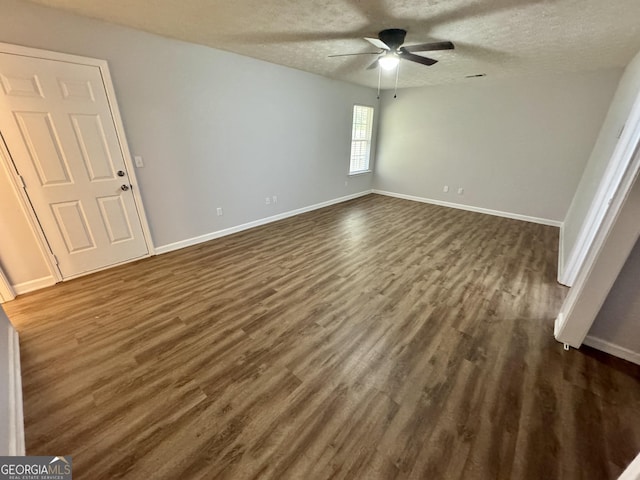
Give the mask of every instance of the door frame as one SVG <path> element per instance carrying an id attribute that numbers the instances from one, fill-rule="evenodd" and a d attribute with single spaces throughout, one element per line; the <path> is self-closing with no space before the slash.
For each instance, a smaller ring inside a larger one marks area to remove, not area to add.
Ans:
<path id="1" fill-rule="evenodd" d="M 141 195 L 133 161 L 130 152 L 109 69 L 107 61 L 98 59 L 11 44 L 0 42 L 0 53 L 5 53 L 28 57 L 65 62 L 96 67 L 99 69 L 119 144 L 124 161 L 132 191 L 137 214 L 141 224 L 144 239 L 148 253 L 142 257 L 138 257 L 134 260 L 155 255 L 155 249 L 153 245 L 150 228 Z M 54 256 L 51 250 L 23 185 L 15 164 L 5 143 L 0 134 L 0 160 L 5 166 L 25 215 L 43 254 L 46 265 L 56 282 L 64 281 L 58 267 Z M 105 269 L 123 263 L 123 261 L 105 267 Z M 94 273 L 95 270 L 87 273 Z"/>
<path id="2" fill-rule="evenodd" d="M 630 238 L 636 232 L 630 231 L 625 234 L 625 246 L 606 258 L 608 264 L 615 265 L 615 272 L 610 271 L 598 278 L 598 286 L 595 294 L 590 288 L 595 281 L 592 274 L 631 192 L 640 174 L 640 92 L 635 100 L 621 136 L 615 149 L 609 166 L 592 206 L 598 210 L 598 216 L 590 215 L 589 234 L 588 242 L 581 254 L 583 258 L 576 273 L 576 277 L 566 297 L 555 321 L 554 336 L 558 341 L 578 349 L 582 345 L 597 315 L 636 241 L 637 237 Z"/>
<path id="3" fill-rule="evenodd" d="M 613 203 L 619 190 L 626 188 L 624 182 L 628 183 L 629 169 L 633 167 L 633 156 L 640 140 L 640 91 L 635 97 L 632 107 L 619 135 L 618 141 L 612 153 L 590 205 L 573 247 L 566 257 L 559 262 L 558 282 L 566 286 L 572 287 L 576 284 L 581 269 L 585 265 L 590 265 L 588 257 L 590 249 L 597 245 L 597 235 L 600 228 L 607 223 L 607 217 L 611 209 L 615 207 Z M 559 250 L 562 252 L 562 243 Z"/>
<path id="4" fill-rule="evenodd" d="M 0 157 L 2 165 L 8 177 L 13 188 L 13 192 L 18 200 L 23 214 L 32 232 L 40 250 L 40 252 L 50 274 L 57 283 L 63 280 L 47 241 L 43 231 L 40 226 L 25 189 L 22 184 L 8 149 L 0 131 Z"/>

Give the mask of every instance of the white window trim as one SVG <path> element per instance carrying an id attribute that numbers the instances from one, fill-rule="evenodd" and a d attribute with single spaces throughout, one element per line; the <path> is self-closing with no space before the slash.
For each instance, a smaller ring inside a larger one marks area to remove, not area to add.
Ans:
<path id="1" fill-rule="evenodd" d="M 372 173 L 371 164 L 371 152 L 373 141 L 373 128 L 375 112 L 375 107 L 370 105 L 354 104 L 352 109 L 351 126 L 352 130 L 351 137 L 351 143 L 349 159 L 349 166 L 348 175 L 353 176 Z M 367 150 L 367 154 L 366 158 L 367 160 L 366 168 L 361 170 L 351 170 L 353 151 L 352 153 L 354 137 L 353 139 L 354 115 L 357 107 L 361 107 L 371 109 L 371 115 L 370 122 L 368 126 Z"/>
<path id="2" fill-rule="evenodd" d="M 356 176 L 372 173 L 372 170 L 370 169 L 366 169 L 368 170 L 364 170 L 351 172 L 347 175 L 351 176 L 349 177 Z"/>

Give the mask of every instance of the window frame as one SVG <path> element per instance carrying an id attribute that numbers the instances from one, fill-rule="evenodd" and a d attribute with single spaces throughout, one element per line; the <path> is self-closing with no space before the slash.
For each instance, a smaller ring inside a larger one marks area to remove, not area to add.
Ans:
<path id="1" fill-rule="evenodd" d="M 353 176 L 372 172 L 371 165 L 371 151 L 373 140 L 373 128 L 375 112 L 375 108 L 370 105 L 354 104 L 352 108 L 351 129 L 351 143 L 349 161 L 349 176 Z M 357 142 L 365 142 L 365 164 L 363 169 L 353 170 L 354 163 L 360 163 L 359 159 L 354 162 L 354 144 Z M 356 123 L 356 113 L 358 108 L 362 108 L 367 109 L 371 113 L 367 115 L 368 122 L 366 124 L 362 123 Z M 365 130 L 365 139 L 356 139 L 356 125 L 366 125 Z"/>

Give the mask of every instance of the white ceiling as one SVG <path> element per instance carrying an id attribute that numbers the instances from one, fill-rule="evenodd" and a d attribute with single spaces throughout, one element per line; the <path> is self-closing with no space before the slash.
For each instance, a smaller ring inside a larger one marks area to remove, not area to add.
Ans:
<path id="1" fill-rule="evenodd" d="M 373 87 L 377 86 L 377 70 L 364 70 L 374 57 L 365 55 L 361 56 L 329 58 L 330 54 L 376 51 L 362 37 L 374 37 L 384 28 L 405 28 L 408 32 L 405 44 L 421 43 L 433 40 L 451 40 L 456 46 L 455 50 L 429 53 L 440 62 L 430 67 L 405 62 L 401 63 L 399 87 L 408 87 L 449 83 L 464 80 L 467 75 L 482 73 L 495 77 L 565 71 L 582 71 L 625 66 L 640 49 L 640 0 L 296 0 L 120 0 L 98 1 L 76 0 L 31 0 L 37 3 L 170 37 L 229 51 L 333 78 Z M 383 87 L 392 87 L 395 74 L 383 76 Z"/>

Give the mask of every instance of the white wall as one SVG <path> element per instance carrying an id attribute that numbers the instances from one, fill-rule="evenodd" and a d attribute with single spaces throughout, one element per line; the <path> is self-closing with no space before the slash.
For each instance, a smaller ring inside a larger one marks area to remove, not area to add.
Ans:
<path id="1" fill-rule="evenodd" d="M 635 353 L 635 362 L 640 364 L 640 293 L 638 289 L 638 278 L 640 278 L 640 241 L 637 241 L 600 310 L 589 332 L 588 343 L 592 344 L 596 341 L 605 342 L 616 348 Z"/>
<path id="2" fill-rule="evenodd" d="M 633 59 L 624 71 L 593 149 L 564 221 L 564 229 L 562 242 L 560 246 L 561 256 L 565 264 L 558 267 L 561 272 L 565 270 L 565 266 L 571 258 L 579 234 L 595 196 L 598 187 L 618 141 L 618 137 L 622 128 L 627 120 L 633 104 L 640 91 L 640 52 Z"/>
<path id="3" fill-rule="evenodd" d="M 382 190 L 436 200 L 462 204 L 559 222 L 563 220 L 599 131 L 621 74 L 619 69 L 561 75 L 493 81 L 489 78 L 474 79 L 453 86 L 431 87 L 401 90 L 396 100 L 387 92 L 382 98 L 379 141 L 374 188 Z M 464 188 L 464 196 L 456 194 L 459 187 Z M 442 192 L 444 184 L 450 187 L 449 193 Z"/>
<path id="4" fill-rule="evenodd" d="M 350 146 L 352 104 L 377 105 L 376 91 L 229 53 L 165 38 L 81 17 L 16 0 L 0 0 L 0 41 L 108 60 L 131 151 L 145 159 L 145 166 L 137 172 L 155 246 L 162 246 L 277 214 L 370 189 L 372 174 L 347 177 Z M 25 244 L 19 255 L 25 271 L 13 269 L 16 252 L 0 250 L 0 255 L 10 277 L 23 281 L 25 277 L 39 275 L 41 263 L 33 249 Z M 278 195 L 278 204 L 265 206 L 265 196 Z M 224 217 L 215 216 L 216 207 L 224 208 Z"/>

